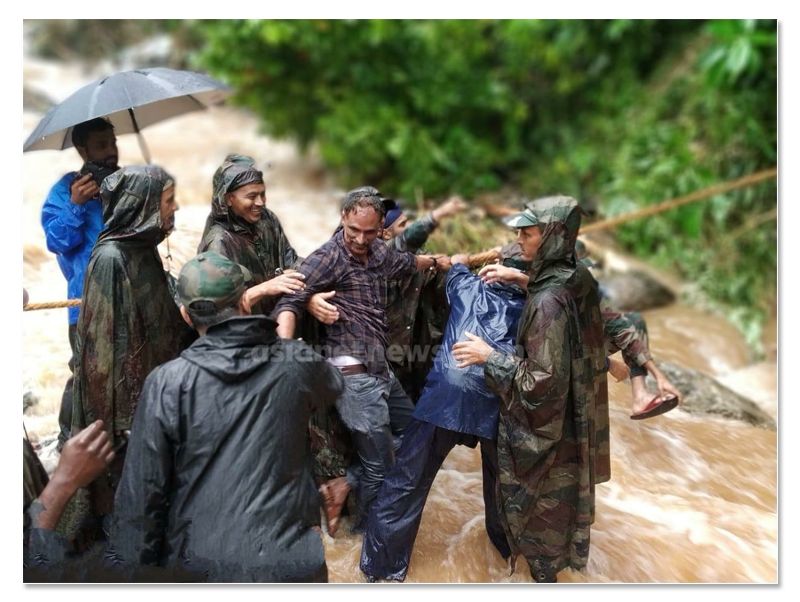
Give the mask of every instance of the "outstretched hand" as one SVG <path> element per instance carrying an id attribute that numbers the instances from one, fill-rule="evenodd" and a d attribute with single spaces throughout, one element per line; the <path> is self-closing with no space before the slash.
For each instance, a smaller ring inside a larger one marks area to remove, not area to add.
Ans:
<path id="1" fill-rule="evenodd" d="M 33 527 L 50 530 L 55 528 L 68 502 L 78 489 L 88 485 L 103 472 L 115 457 L 111 442 L 102 420 L 97 420 L 68 440 L 65 444 L 53 476 L 38 497 L 38 510 L 33 512 Z"/>
<path id="2" fill-rule="evenodd" d="M 287 271 L 282 274 L 248 289 L 245 294 L 245 306 L 251 308 L 263 298 L 293 293 L 304 289 L 305 285 L 304 281 L 305 277 L 302 273 L 295 271 Z"/>
<path id="3" fill-rule="evenodd" d="M 468 208 L 468 206 L 460 196 L 451 196 L 448 200 L 437 207 L 431 214 L 436 222 L 440 222 L 444 218 L 450 217 Z"/>
<path id="4" fill-rule="evenodd" d="M 682 396 L 679 390 L 662 374 L 662 378 L 657 378 L 656 381 L 662 399 L 665 399 L 671 396 L 675 396 L 678 399 L 679 403 L 682 401 Z"/>

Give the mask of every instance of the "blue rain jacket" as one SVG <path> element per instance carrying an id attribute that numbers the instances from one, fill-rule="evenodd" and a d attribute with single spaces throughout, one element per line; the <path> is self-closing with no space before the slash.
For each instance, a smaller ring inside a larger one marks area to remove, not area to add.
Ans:
<path id="1" fill-rule="evenodd" d="M 51 189 L 42 208 L 41 220 L 45 235 L 48 250 L 56 254 L 59 266 L 67 281 L 67 295 L 68 299 L 81 298 L 85 271 L 93 248 L 100 232 L 103 228 L 102 206 L 99 198 L 89 200 L 83 206 L 70 202 L 70 185 L 78 174 L 74 172 L 68 172 Z M 69 324 L 77 324 L 80 307 L 69 307 L 68 312 Z"/>
<path id="2" fill-rule="evenodd" d="M 466 330 L 480 337 L 501 353 L 513 354 L 518 323 L 526 298 L 526 292 L 516 286 L 499 284 L 487 285 L 464 265 L 458 263 L 447 273 L 446 292 L 451 309 L 442 342 L 413 415 L 417 419 L 450 430 L 496 440 L 499 412 L 499 398 L 485 383 L 483 365 L 475 365 L 460 369 L 452 354 L 452 345 L 459 341 L 468 340 L 464 334 Z"/>

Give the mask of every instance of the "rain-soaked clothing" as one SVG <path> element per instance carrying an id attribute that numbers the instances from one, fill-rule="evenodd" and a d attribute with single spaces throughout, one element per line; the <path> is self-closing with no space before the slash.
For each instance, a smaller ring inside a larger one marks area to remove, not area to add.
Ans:
<path id="1" fill-rule="evenodd" d="M 541 245 L 531 265 L 527 301 L 518 331 L 516 356 L 493 351 L 484 367 L 487 384 L 502 397 L 498 430 L 499 488 L 501 514 L 512 551 L 525 555 L 535 581 L 553 581 L 558 571 L 567 567 L 582 569 L 588 561 L 590 528 L 594 518 L 595 485 L 610 479 L 606 359 L 597 285 L 586 267 L 576 262 L 574 248 L 581 215 L 575 200 L 568 197 L 548 197 L 526 205 L 537 215 L 542 233 Z"/>
<path id="2" fill-rule="evenodd" d="M 247 268 L 253 277 L 251 287 L 276 277 L 276 271 L 297 267 L 300 259 L 288 240 L 276 215 L 266 207 L 262 209 L 262 218 L 257 224 L 251 224 L 231 211 L 225 199 L 227 193 L 247 184 L 264 182 L 262 173 L 256 168 L 254 158 L 244 155 L 230 154 L 214 174 L 211 209 L 197 252 L 214 251 Z M 347 467 L 350 447 L 347 432 L 333 409 L 327 408 L 313 414 L 308 425 L 315 457 L 315 473 L 320 483 L 344 475 Z M 322 326 L 306 312 L 298 316 L 298 336 L 313 346 L 318 344 Z M 253 314 L 270 315 L 280 297 L 265 297 L 252 307 Z"/>
<path id="3" fill-rule="evenodd" d="M 328 241 L 306 258 L 297 269 L 305 275 L 305 288 L 290 295 L 282 296 L 274 312 L 276 316 L 285 311 L 290 311 L 298 317 L 302 316 L 308 300 L 316 293 L 336 290 L 334 301 L 340 312 L 340 319 L 325 328 L 324 348 L 326 357 L 345 355 L 353 356 L 366 367 L 368 373 L 387 380 L 389 372 L 386 355 L 388 341 L 387 336 L 386 304 L 387 282 L 413 274 L 416 270 L 416 261 L 411 253 L 398 251 L 379 240 L 373 240 L 369 248 L 367 263 L 363 263 L 348 250 L 344 240 L 343 229 L 338 229 Z"/>
<path id="4" fill-rule="evenodd" d="M 405 431 L 396 463 L 386 477 L 370 516 L 363 541 L 360 565 L 362 572 L 373 578 L 404 580 L 427 496 L 442 462 L 455 445 L 481 446 L 486 529 L 490 539 L 503 557 L 510 556 L 510 550 L 498 515 L 496 438 L 499 408 L 498 396 L 486 386 L 482 366 L 459 368 L 452 354 L 452 344 L 463 339 L 465 331 L 476 333 L 501 352 L 513 353 L 516 329 L 525 301 L 525 291 L 513 285 L 487 285 L 465 266 L 458 264 L 447 273 L 447 298 L 451 308 L 442 344 L 437 353 L 423 392 L 415 409 L 412 422 Z"/>
<path id="5" fill-rule="evenodd" d="M 85 272 L 91 253 L 99 234 L 104 226 L 102 205 L 99 197 L 91 199 L 82 205 L 71 202 L 71 184 L 80 175 L 76 172 L 69 172 L 57 181 L 49 192 L 42 208 L 41 221 L 44 230 L 47 248 L 55 254 L 60 268 L 67 282 L 67 299 L 82 298 Z M 65 385 L 59 413 L 59 441 L 62 446 L 68 437 L 71 423 L 73 375 L 75 358 L 74 335 L 75 327 L 78 321 L 80 306 L 68 307 L 69 338 L 72 355 L 69 361 L 70 377 Z"/>
<path id="6" fill-rule="evenodd" d="M 416 403 L 423 389 L 427 375 L 432 366 L 436 347 L 441 341 L 448 311 L 445 293 L 445 274 L 434 270 L 417 271 L 405 277 L 388 281 L 387 302 L 388 341 L 387 356 L 393 371 L 411 400 Z M 393 238 L 388 244 L 398 250 L 417 253 L 437 226 L 431 213 L 411 223 L 399 236 Z"/>
<path id="7" fill-rule="evenodd" d="M 284 582 L 327 581 L 327 572 L 320 532 L 320 499 L 313 477 L 307 425 L 312 409 L 331 405 L 344 386 L 341 374 L 301 341 L 279 339 L 274 320 L 261 316 L 235 317 L 212 327 L 178 358 L 154 370 L 147 379 L 128 446 L 128 456 L 116 499 L 110 543 L 115 560 L 135 569 L 143 565 L 164 567 L 167 580 L 173 570 L 188 571 L 208 581 L 241 582 Z"/>
<path id="8" fill-rule="evenodd" d="M 70 186 L 79 173 L 69 172 L 59 179 L 49 192 L 42 209 L 41 218 L 48 250 L 56 254 L 59 266 L 67 282 L 67 297 L 71 299 L 82 297 L 85 270 L 97 238 L 104 226 L 103 209 L 99 198 L 92 198 L 82 205 L 71 202 Z M 80 307 L 69 307 L 68 312 L 69 324 L 77 324 Z"/>
<path id="9" fill-rule="evenodd" d="M 647 370 L 642 366 L 652 359 L 649 349 L 649 339 L 646 323 L 639 312 L 621 312 L 613 308 L 607 299 L 601 296 L 600 304 L 606 340 L 606 351 L 609 356 L 620 350 L 624 361 L 629 368 L 631 377 L 647 375 Z"/>
<path id="10" fill-rule="evenodd" d="M 301 316 L 310 297 L 315 293 L 336 290 L 335 302 L 340 312 L 340 318 L 326 329 L 322 343 L 325 357 L 351 356 L 363 365 L 364 373 L 346 375 L 345 390 L 336 403 L 338 414 L 350 432 L 361 470 L 358 486 L 358 512 L 357 529 L 361 528 L 388 468 L 394 463 L 393 434 L 399 434 L 397 422 L 391 420 L 391 405 L 411 410 L 411 403 L 398 387 L 388 365 L 386 356 L 387 328 L 385 312 L 387 281 L 412 274 L 416 269 L 416 261 L 412 253 L 402 253 L 376 239 L 370 245 L 366 264 L 351 254 L 345 243 L 342 229 L 338 229 L 329 241 L 306 258 L 298 268 L 305 276 L 306 289 L 282 297 L 273 314 L 277 316 L 285 310 Z"/>
<path id="11" fill-rule="evenodd" d="M 611 304 L 601 285 L 599 286 L 601 314 L 604 322 L 604 331 L 606 339 L 606 351 L 609 356 L 621 351 L 624 362 L 629 368 L 631 377 L 647 375 L 647 370 L 642 366 L 652 359 L 649 349 L 647 326 L 642 316 L 637 312 L 621 312 L 615 309 Z M 585 246 L 580 240 L 576 242 L 576 257 L 591 271 L 596 265 L 589 255 Z"/>
<path id="12" fill-rule="evenodd" d="M 253 158 L 241 155 L 229 155 L 214 175 L 211 209 L 198 249 L 198 254 L 207 251 L 214 251 L 247 268 L 253 276 L 251 287 L 276 277 L 276 271 L 296 267 L 299 257 L 289 242 L 276 215 L 264 206 L 262 210 L 262 217 L 257 223 L 252 224 L 238 216 L 227 206 L 225 194 L 250 183 L 261 182 L 261 172 L 255 168 Z M 265 297 L 252 308 L 253 313 L 269 314 L 274 308 L 277 301 L 276 297 Z"/>
<path id="13" fill-rule="evenodd" d="M 131 428 L 136 405 L 145 379 L 153 368 L 175 357 L 194 338 L 194 334 L 184 322 L 170 292 L 157 247 L 164 236 L 160 214 L 160 200 L 164 184 L 172 178 L 158 166 L 133 166 L 124 168 L 107 177 L 101 187 L 106 225 L 97 242 L 87 268 L 84 296 L 77 332 L 72 424 L 73 434 L 99 419 L 103 419 L 115 448 L 125 441 L 125 432 Z M 114 487 L 121 471 L 125 453 L 122 448 L 110 466 L 109 475 L 99 477 L 90 487 L 95 514 L 102 516 L 111 513 Z"/>

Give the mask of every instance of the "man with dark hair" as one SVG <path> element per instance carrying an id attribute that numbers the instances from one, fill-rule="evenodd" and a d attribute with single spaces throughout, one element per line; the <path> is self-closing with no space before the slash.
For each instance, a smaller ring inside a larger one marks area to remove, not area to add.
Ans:
<path id="1" fill-rule="evenodd" d="M 84 173 L 69 172 L 56 182 L 49 192 L 42 209 L 41 219 L 48 249 L 57 255 L 58 264 L 68 283 L 67 295 L 69 299 L 82 298 L 84 274 L 93 248 L 100 232 L 103 228 L 103 215 L 99 194 L 101 180 L 97 180 L 91 172 Z M 93 168 L 100 176 L 109 174 L 118 169 L 118 154 L 113 125 L 101 117 L 74 126 L 71 137 L 73 144 L 84 162 L 93 162 Z M 59 414 L 59 449 L 69 436 L 72 410 L 72 395 L 73 379 L 71 375 L 65 386 Z M 75 330 L 79 313 L 79 306 L 68 308 L 68 333 L 72 356 L 69 363 L 70 373 L 74 371 L 75 355 Z"/>
<path id="2" fill-rule="evenodd" d="M 162 581 L 187 571 L 200 580 L 231 582 L 327 582 L 327 570 L 319 528 L 320 498 L 314 481 L 307 429 L 311 411 L 331 405 L 343 389 L 343 377 L 303 342 L 277 338 L 275 321 L 263 315 L 251 316 L 244 295 L 251 276 L 247 269 L 215 252 L 204 252 L 185 264 L 178 279 L 178 295 L 184 320 L 202 336 L 176 359 L 156 368 L 147 378 L 133 424 L 124 471 L 117 493 L 110 540 L 113 560 L 134 571 L 128 578 L 157 573 L 147 567 L 163 567 Z"/>
<path id="3" fill-rule="evenodd" d="M 402 277 L 422 269 L 437 269 L 436 257 L 396 251 L 379 240 L 385 212 L 381 196 L 373 187 L 362 187 L 348 193 L 342 206 L 342 228 L 336 231 L 330 240 L 310 255 L 297 269 L 305 275 L 306 289 L 282 298 L 275 309 L 279 336 L 286 338 L 294 337 L 297 316 L 301 315 L 310 296 L 318 292 L 334 290 L 340 318 L 327 327 L 322 343 L 328 361 L 345 375 L 345 391 L 336 401 L 339 416 L 350 431 L 362 471 L 358 485 L 358 520 L 355 530 L 361 529 L 387 470 L 394 462 L 393 431 L 403 430 L 396 417 L 403 415 L 407 424 L 414 407 L 399 387 L 386 359 L 387 334 L 386 307 L 386 289 L 388 280 Z M 390 405 L 396 418 L 390 427 Z"/>

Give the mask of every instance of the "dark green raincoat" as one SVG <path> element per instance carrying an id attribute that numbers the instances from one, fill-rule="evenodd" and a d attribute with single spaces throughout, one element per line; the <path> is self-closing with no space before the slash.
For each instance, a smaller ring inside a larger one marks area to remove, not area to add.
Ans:
<path id="1" fill-rule="evenodd" d="M 244 155 L 228 155 L 213 177 L 213 195 L 210 213 L 197 252 L 214 251 L 247 268 L 253 276 L 253 286 L 275 277 L 277 269 L 294 268 L 298 261 L 298 256 L 286 237 L 277 216 L 265 207 L 262 211 L 262 218 L 257 224 L 251 224 L 230 211 L 225 198 L 226 192 L 244 185 L 237 182 L 247 172 L 259 174 L 253 159 Z M 270 314 L 278 299 L 269 297 L 261 300 L 253 309 L 253 313 Z"/>
<path id="2" fill-rule="evenodd" d="M 288 240 L 276 215 L 267 208 L 263 208 L 262 219 L 256 224 L 251 224 L 230 211 L 225 198 L 226 193 L 248 183 L 263 181 L 260 171 L 256 170 L 254 158 L 230 153 L 214 174 L 211 209 L 197 252 L 215 251 L 247 268 L 253 277 L 250 287 L 275 277 L 277 269 L 295 268 L 300 259 Z M 336 414 L 335 407 L 317 409 L 313 414 L 308 427 L 315 459 L 313 472 L 320 482 L 344 475 L 348 464 L 349 435 Z M 309 317 L 298 324 L 298 333 L 307 343 L 314 345 L 318 340 L 318 323 Z M 252 308 L 252 313 L 268 315 L 273 311 L 279 297 L 266 297 Z"/>
<path id="3" fill-rule="evenodd" d="M 603 326 L 596 283 L 585 266 L 575 263 L 574 246 L 580 222 L 580 210 L 575 200 L 568 197 L 548 197 L 528 204 L 539 220 L 543 240 L 531 266 L 528 299 L 520 321 L 516 357 L 493 352 L 485 367 L 486 382 L 502 397 L 498 430 L 499 498 L 511 549 L 525 556 L 537 581 L 551 580 L 563 567 L 584 568 L 588 560 L 590 527 L 594 517 L 595 484 L 610 479 L 607 384 Z"/>
<path id="4" fill-rule="evenodd" d="M 169 290 L 166 275 L 156 246 L 165 238 L 160 215 L 160 199 L 165 183 L 172 179 L 162 168 L 155 166 L 130 166 L 120 170 L 105 179 L 101 188 L 105 226 L 98 239 L 87 266 L 81 310 L 77 327 L 72 426 L 73 434 L 99 419 L 103 419 L 116 448 L 124 439 L 122 432 L 130 429 L 139 396 L 145 379 L 153 368 L 176 357 L 196 336 L 184 322 Z M 95 511 L 101 515 L 110 513 L 113 500 L 113 490 L 121 470 L 124 453 L 120 452 L 111 467 L 111 480 L 98 478 L 92 488 Z"/>

